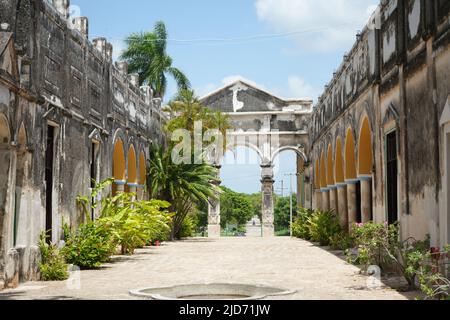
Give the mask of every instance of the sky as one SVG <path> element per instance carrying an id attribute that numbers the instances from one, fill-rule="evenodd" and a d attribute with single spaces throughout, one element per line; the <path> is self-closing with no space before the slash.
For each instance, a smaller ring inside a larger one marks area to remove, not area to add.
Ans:
<path id="1" fill-rule="evenodd" d="M 350 50 L 358 31 L 362 30 L 379 0 L 178 0 L 113 0 L 71 0 L 73 14 L 88 17 L 90 38 L 105 37 L 114 45 L 114 58 L 118 57 L 124 48 L 123 39 L 132 32 L 151 31 L 156 21 L 163 20 L 169 32 L 168 53 L 173 59 L 174 66 L 179 68 L 187 75 L 198 95 L 202 96 L 238 78 L 248 79 L 281 98 L 312 98 L 315 102 L 332 75 L 339 66 L 345 53 Z M 238 166 L 232 164 L 223 166 L 222 177 L 225 185 L 239 192 L 251 193 L 260 191 L 260 169 L 258 165 Z M 285 179 L 285 186 L 289 186 L 289 177 L 284 177 L 284 173 L 295 173 L 296 162 L 294 152 L 281 153 L 279 160 L 281 168 L 275 178 L 277 188 L 281 188 L 281 180 Z M 176 89 L 174 83 L 170 82 L 166 99 L 175 94 Z"/>

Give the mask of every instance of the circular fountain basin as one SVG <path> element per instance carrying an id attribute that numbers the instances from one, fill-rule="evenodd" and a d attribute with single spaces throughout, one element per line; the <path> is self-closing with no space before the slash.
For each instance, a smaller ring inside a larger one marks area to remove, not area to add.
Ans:
<path id="1" fill-rule="evenodd" d="M 130 291 L 130 295 L 151 300 L 260 300 L 271 297 L 284 296 L 294 294 L 296 291 L 289 291 L 285 289 L 276 288 L 258 285 L 232 284 L 192 284 L 188 285 L 179 285 L 170 287 L 158 288 L 146 288 Z"/>

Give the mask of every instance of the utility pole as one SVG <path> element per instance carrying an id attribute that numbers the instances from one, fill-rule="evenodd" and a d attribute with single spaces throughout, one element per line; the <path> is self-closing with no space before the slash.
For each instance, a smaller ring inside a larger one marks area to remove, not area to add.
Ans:
<path id="1" fill-rule="evenodd" d="M 290 235 L 292 238 L 293 234 L 293 196 L 293 181 L 292 177 L 294 176 L 298 176 L 301 174 L 285 174 L 285 176 L 289 176 L 290 178 Z"/>

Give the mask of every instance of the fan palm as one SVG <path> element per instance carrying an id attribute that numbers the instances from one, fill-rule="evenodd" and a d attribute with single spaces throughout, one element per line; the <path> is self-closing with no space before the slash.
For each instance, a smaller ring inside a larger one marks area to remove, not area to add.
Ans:
<path id="1" fill-rule="evenodd" d="M 153 32 L 134 33 L 127 37 L 125 41 L 127 48 L 121 55 L 121 59 L 125 60 L 129 65 L 129 71 L 132 73 L 138 73 L 140 84 L 145 84 L 150 86 L 154 93 L 155 97 L 163 98 L 166 92 L 167 86 L 167 75 L 170 75 L 176 82 L 179 89 L 186 89 L 190 88 L 190 82 L 183 72 L 172 66 L 173 62 L 172 58 L 167 53 L 167 39 L 168 35 L 164 22 L 158 21 L 155 25 Z"/>
<path id="2" fill-rule="evenodd" d="M 175 214 L 173 220 L 171 236 L 172 240 L 177 236 L 186 217 L 195 207 L 212 199 L 217 200 L 220 190 L 217 186 L 218 178 L 218 170 L 213 167 L 206 164 L 175 164 L 171 158 L 171 150 L 165 150 L 161 147 L 153 146 L 151 149 L 151 154 L 148 171 L 148 180 L 147 182 L 152 198 L 164 200 L 172 204 L 169 210 Z"/>

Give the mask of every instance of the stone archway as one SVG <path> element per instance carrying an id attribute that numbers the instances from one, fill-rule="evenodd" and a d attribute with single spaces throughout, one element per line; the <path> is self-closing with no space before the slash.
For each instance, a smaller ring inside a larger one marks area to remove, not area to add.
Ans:
<path id="1" fill-rule="evenodd" d="M 304 175 L 298 179 L 303 179 L 309 183 L 309 161 L 306 155 L 309 151 L 309 134 L 308 129 L 312 114 L 312 100 L 283 100 L 244 80 L 238 80 L 200 99 L 203 105 L 214 111 L 220 111 L 229 117 L 231 124 L 235 131 L 227 136 L 228 146 L 234 147 L 241 145 L 251 148 L 256 151 L 261 159 L 261 179 L 263 230 L 263 236 L 274 236 L 274 160 L 280 152 L 291 150 L 297 152 L 297 171 Z M 220 203 L 211 201 L 209 212 L 209 237 L 217 237 L 220 233 Z"/>
<path id="2" fill-rule="evenodd" d="M 135 194 L 137 191 L 138 184 L 137 167 L 137 162 L 136 153 L 135 149 L 133 145 L 130 145 L 130 146 L 127 157 L 128 162 L 127 169 L 127 183 L 125 189 L 126 192 L 129 192 Z"/>

